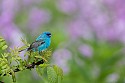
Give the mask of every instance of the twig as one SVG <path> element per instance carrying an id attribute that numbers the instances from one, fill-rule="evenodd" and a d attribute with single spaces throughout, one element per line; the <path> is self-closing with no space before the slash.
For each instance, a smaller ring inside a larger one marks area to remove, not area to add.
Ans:
<path id="1" fill-rule="evenodd" d="M 32 64 L 29 64 L 25 66 L 27 70 L 28 69 L 31 69 L 35 67 L 37 65 L 43 64 L 44 62 L 44 60 L 41 60 L 35 63 L 34 61 Z M 14 71 L 14 72 L 18 72 L 22 70 L 18 69 L 17 67 Z M 8 73 L 11 75 L 12 75 L 12 73 Z M 2 82 L 0 81 L 0 83 L 4 83 Z M 3 75 L 6 76 L 6 74 Z"/>
<path id="2" fill-rule="evenodd" d="M 26 69 L 31 69 L 35 67 L 37 65 L 43 64 L 44 62 L 44 60 L 41 60 L 35 63 L 34 61 L 33 63 L 26 66 Z"/>

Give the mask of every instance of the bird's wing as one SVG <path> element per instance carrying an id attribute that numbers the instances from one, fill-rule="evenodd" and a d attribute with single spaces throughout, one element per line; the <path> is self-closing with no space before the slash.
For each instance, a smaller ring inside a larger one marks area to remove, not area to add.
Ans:
<path id="1" fill-rule="evenodd" d="M 27 50 L 29 51 L 30 50 L 34 48 L 36 49 L 36 48 L 45 43 L 45 41 L 43 40 L 38 40 L 34 42 L 33 42 Z"/>

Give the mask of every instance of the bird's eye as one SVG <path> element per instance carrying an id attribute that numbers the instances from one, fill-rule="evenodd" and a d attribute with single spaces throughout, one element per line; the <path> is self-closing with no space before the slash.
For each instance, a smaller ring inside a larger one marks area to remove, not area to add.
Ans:
<path id="1" fill-rule="evenodd" d="M 51 33 L 47 33 L 46 36 L 47 34 L 50 38 L 51 37 Z"/>

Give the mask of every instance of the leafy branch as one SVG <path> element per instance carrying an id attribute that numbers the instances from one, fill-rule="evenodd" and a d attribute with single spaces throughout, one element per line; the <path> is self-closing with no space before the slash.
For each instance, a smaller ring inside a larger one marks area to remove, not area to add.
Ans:
<path id="1" fill-rule="evenodd" d="M 8 76 L 12 76 L 12 79 L 14 83 L 16 82 L 16 80 L 15 73 L 21 71 L 28 69 L 30 70 L 34 68 L 35 70 L 36 68 L 37 73 L 42 76 L 39 71 L 42 69 L 42 70 L 46 68 L 47 68 L 47 72 L 48 80 L 50 83 L 58 83 L 58 77 L 62 77 L 61 78 L 62 81 L 63 73 L 63 72 L 61 68 L 55 65 L 53 65 L 53 66 L 49 64 L 49 60 L 51 56 L 52 52 L 50 49 L 48 49 L 45 51 L 41 52 L 41 54 L 40 54 L 37 52 L 26 51 L 24 55 L 25 56 L 23 57 L 28 56 L 28 59 L 24 60 L 19 56 L 22 53 L 20 52 L 28 48 L 30 44 L 25 40 L 21 39 L 21 40 L 24 44 L 24 46 L 20 47 L 16 47 L 13 49 L 8 47 L 8 45 L 7 45 L 5 40 L 1 37 L 0 38 L 0 53 L 1 51 L 0 58 L 0 75 L 1 77 Z M 1 80 L 0 83 L 3 83 Z M 10 51 L 7 51 L 8 50 Z"/>

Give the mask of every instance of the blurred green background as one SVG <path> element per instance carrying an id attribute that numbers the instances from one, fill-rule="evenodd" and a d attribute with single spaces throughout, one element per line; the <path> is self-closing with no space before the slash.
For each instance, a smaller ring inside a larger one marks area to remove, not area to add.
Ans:
<path id="1" fill-rule="evenodd" d="M 125 0 L 0 0 L 0 35 L 4 37 L 12 49 L 14 46 L 18 47 L 23 45 L 20 40 L 21 37 L 25 39 L 30 43 L 32 43 L 38 35 L 45 31 L 50 31 L 52 34 L 52 42 L 50 47 L 53 51 L 51 63 L 60 66 L 64 72 L 64 76 L 63 83 L 125 83 L 125 57 L 124 53 L 125 43 L 125 4 Z M 41 77 L 33 70 L 31 71 L 27 70 L 22 72 L 17 73 L 17 83 L 47 83 L 45 78 Z M 5 83 L 10 83 L 11 79 L 12 78 L 4 77 Z"/>

